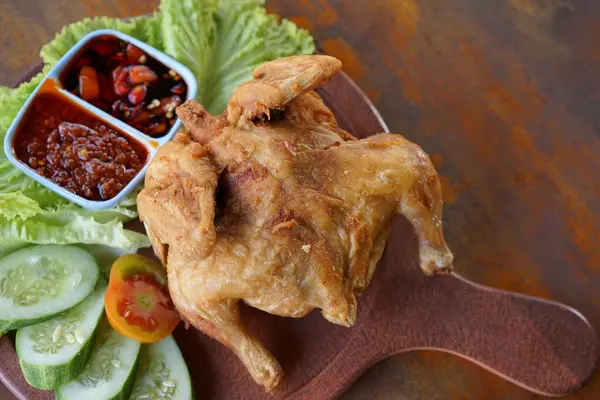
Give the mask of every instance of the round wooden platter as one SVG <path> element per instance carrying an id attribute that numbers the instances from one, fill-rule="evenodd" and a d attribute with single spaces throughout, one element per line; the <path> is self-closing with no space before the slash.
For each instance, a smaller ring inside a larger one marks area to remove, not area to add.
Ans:
<path id="1" fill-rule="evenodd" d="M 187 362 L 198 397 L 204 399 L 333 399 L 338 397 L 367 369 L 378 361 L 392 354 L 418 349 L 428 349 L 448 352 L 467 359 L 512 382 L 533 392 L 550 396 L 560 396 L 572 393 L 584 385 L 595 369 L 600 356 L 600 346 L 597 334 L 583 316 L 575 310 L 561 304 L 486 287 L 468 281 L 456 274 L 425 278 L 418 266 L 417 239 L 411 226 L 403 217 L 397 217 L 384 255 L 379 263 L 371 284 L 360 299 L 357 322 L 351 329 L 326 322 L 316 310 L 303 319 L 280 318 L 248 307 L 242 307 L 243 317 L 249 327 L 279 360 L 287 375 L 278 389 L 267 397 L 261 387 L 254 383 L 238 359 L 225 347 L 192 328 L 186 330 L 181 325 L 174 334 Z M 368 99 L 347 75 L 342 73 L 319 91 L 343 127 L 360 138 L 388 130 Z M 53 399 L 52 393 L 32 389 L 21 374 L 11 335 L 0 338 L 0 378 L 19 399 Z M 38 66 L 24 80 L 39 71 Z"/>

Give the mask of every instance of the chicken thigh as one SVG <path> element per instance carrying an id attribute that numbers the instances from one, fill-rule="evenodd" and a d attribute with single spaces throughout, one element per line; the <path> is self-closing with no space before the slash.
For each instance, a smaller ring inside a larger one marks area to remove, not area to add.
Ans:
<path id="1" fill-rule="evenodd" d="M 171 142 L 162 146 L 148 168 L 144 188 L 138 196 L 139 214 L 152 241 L 155 253 L 167 269 L 171 296 L 182 317 L 194 326 L 230 348 L 244 364 L 255 381 L 269 390 L 274 389 L 283 377 L 282 369 L 270 352 L 248 331 L 240 317 L 238 301 L 272 314 L 288 317 L 302 317 L 317 307 L 328 321 L 348 327 L 355 323 L 358 297 L 367 287 L 385 247 L 393 214 L 400 213 L 410 221 L 419 235 L 420 266 L 427 275 L 451 270 L 452 255 L 444 241 L 441 224 L 442 204 L 440 184 L 435 169 L 422 149 L 397 134 L 378 134 L 359 141 L 338 126 L 333 115 L 313 89 L 327 82 L 342 66 L 337 59 L 326 56 L 296 56 L 273 61 L 256 68 L 253 79 L 236 89 L 225 112 L 219 116 L 210 115 L 199 103 L 192 100 L 179 107 L 176 112 L 187 128 Z"/>

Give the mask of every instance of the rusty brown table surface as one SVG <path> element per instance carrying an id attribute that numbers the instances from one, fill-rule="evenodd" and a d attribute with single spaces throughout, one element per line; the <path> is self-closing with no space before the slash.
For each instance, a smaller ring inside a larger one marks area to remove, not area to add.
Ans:
<path id="1" fill-rule="evenodd" d="M 392 130 L 420 144 L 431 155 L 442 177 L 446 205 L 444 221 L 447 239 L 456 256 L 456 270 L 468 278 L 484 284 L 560 301 L 579 309 L 600 332 L 600 1 L 590 0 L 270 0 L 268 8 L 312 31 L 324 51 L 341 59 L 346 70 L 375 103 Z M 350 389 L 343 399 L 542 399 L 454 356 L 432 352 L 415 352 L 390 357 L 372 368 Z M 155 8 L 158 0 L 0 0 L 0 84 L 11 84 L 38 60 L 38 50 L 65 24 L 91 15 L 130 16 L 147 13 Z M 589 385 L 569 399 L 600 399 L 600 373 L 596 373 Z M 0 399 L 12 399 L 4 387 L 0 387 Z"/>

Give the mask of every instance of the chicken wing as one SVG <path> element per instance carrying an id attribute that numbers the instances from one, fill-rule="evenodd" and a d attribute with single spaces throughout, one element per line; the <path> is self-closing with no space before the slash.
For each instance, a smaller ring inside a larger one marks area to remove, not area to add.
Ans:
<path id="1" fill-rule="evenodd" d="M 145 187 L 138 196 L 139 213 L 153 244 L 155 252 L 167 269 L 171 296 L 183 318 L 236 353 L 256 382 L 272 391 L 283 377 L 283 371 L 275 358 L 245 327 L 239 313 L 239 301 L 272 314 L 289 317 L 302 317 L 315 308 L 322 310 L 323 317 L 336 324 L 351 326 L 355 323 L 358 297 L 367 287 L 385 247 L 393 214 L 400 213 L 412 223 L 419 237 L 421 269 L 428 275 L 451 269 L 452 255 L 444 241 L 441 224 L 442 204 L 440 184 L 436 172 L 427 155 L 416 145 L 396 134 L 379 134 L 359 141 L 340 128 L 331 112 L 313 90 L 341 69 L 340 61 L 328 56 L 297 56 L 273 61 L 255 69 L 253 80 L 242 85 L 234 92 L 226 112 L 219 116 L 212 116 L 197 102 L 190 100 L 176 110 L 187 130 L 159 149 L 146 174 Z"/>

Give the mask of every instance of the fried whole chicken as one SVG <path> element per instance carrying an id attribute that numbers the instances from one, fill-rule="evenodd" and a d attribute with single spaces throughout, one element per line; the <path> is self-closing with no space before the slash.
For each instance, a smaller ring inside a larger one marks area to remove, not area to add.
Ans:
<path id="1" fill-rule="evenodd" d="M 316 308 L 321 309 L 323 317 L 336 324 L 351 326 L 355 323 L 358 297 L 367 287 L 385 247 L 393 214 L 400 213 L 412 223 L 418 235 L 421 268 L 427 275 L 451 269 L 452 256 L 443 238 L 441 223 L 442 203 L 440 184 L 434 167 L 423 150 L 398 134 L 379 134 L 359 141 L 338 126 L 334 117 L 314 89 L 324 84 L 341 69 L 341 62 L 332 57 L 316 55 L 284 58 L 267 63 L 254 70 L 254 79 L 236 88 L 225 112 L 218 116 L 211 115 L 196 101 L 188 101 L 176 110 L 186 129 L 171 142 L 162 146 L 148 168 L 144 188 L 138 196 L 139 214 L 151 239 L 155 253 L 167 268 L 171 296 L 182 317 L 198 329 L 230 348 L 244 364 L 255 381 L 269 390 L 274 389 L 283 377 L 283 371 L 275 358 L 247 329 L 240 317 L 238 301 L 272 314 L 295 318 L 304 316 Z"/>

